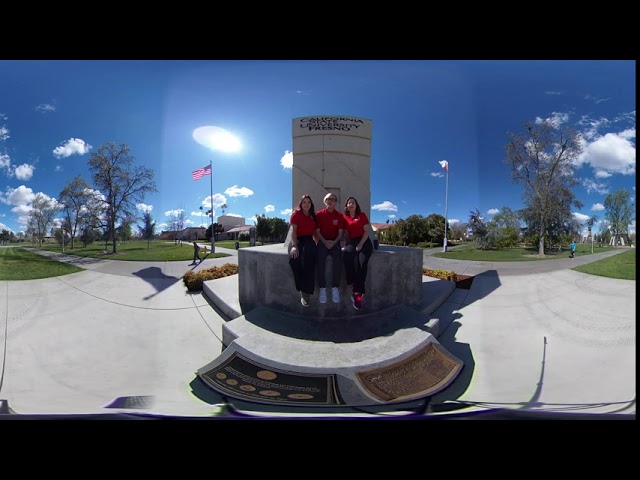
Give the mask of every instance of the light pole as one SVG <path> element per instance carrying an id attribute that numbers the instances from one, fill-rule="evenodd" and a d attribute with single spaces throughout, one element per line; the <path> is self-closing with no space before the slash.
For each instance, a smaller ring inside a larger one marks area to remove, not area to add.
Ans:
<path id="1" fill-rule="evenodd" d="M 448 199 L 448 161 L 444 160 L 439 161 L 440 164 L 445 171 L 446 180 L 445 199 L 445 218 L 444 233 L 443 252 L 447 252 L 448 241 L 447 240 L 447 231 L 448 223 L 447 219 Z"/>

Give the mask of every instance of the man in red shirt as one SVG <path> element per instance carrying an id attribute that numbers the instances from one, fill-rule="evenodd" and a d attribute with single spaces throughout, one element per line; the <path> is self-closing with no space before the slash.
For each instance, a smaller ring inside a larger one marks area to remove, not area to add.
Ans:
<path id="1" fill-rule="evenodd" d="M 327 300 L 326 283 L 326 259 L 330 254 L 332 261 L 332 275 L 331 290 L 332 300 L 335 304 L 340 302 L 339 288 L 341 276 L 342 264 L 340 242 L 346 227 L 346 222 L 343 215 L 335 209 L 337 198 L 334 194 L 328 193 L 324 198 L 325 208 L 316 213 L 317 223 L 316 234 L 319 240 L 317 247 L 317 263 L 316 267 L 318 284 L 320 289 L 319 302 L 324 304 Z"/>

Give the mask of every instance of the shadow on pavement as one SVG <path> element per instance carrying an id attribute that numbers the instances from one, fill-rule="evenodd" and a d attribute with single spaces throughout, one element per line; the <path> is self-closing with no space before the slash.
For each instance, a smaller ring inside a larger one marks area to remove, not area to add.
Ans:
<path id="1" fill-rule="evenodd" d="M 173 276 L 165 275 L 159 267 L 149 267 L 144 269 L 134 272 L 132 274 L 144 280 L 154 287 L 156 293 L 143 298 L 146 300 L 150 299 L 162 291 L 170 287 L 181 279 Z"/>

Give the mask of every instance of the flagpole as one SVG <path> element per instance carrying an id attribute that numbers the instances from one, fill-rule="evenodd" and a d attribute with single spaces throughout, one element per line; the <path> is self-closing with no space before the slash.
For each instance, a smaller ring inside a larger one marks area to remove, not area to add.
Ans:
<path id="1" fill-rule="evenodd" d="M 210 178 L 211 194 L 210 198 L 211 210 L 211 216 L 210 214 L 211 222 L 212 235 L 211 240 L 211 253 L 214 254 L 215 252 L 215 234 L 213 220 L 213 184 L 212 180 L 213 176 L 212 167 L 212 160 L 210 160 Z"/>
<path id="2" fill-rule="evenodd" d="M 445 228 L 444 233 L 443 252 L 447 252 L 447 228 L 448 224 L 447 219 L 448 211 L 447 213 L 448 207 L 448 165 L 447 163 L 447 167 L 445 170 L 446 174 L 446 178 L 445 201 Z"/>

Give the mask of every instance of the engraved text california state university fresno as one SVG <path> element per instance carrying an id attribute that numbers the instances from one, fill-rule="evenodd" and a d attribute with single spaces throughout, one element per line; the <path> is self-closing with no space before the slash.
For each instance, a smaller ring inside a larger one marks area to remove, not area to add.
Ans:
<path id="1" fill-rule="evenodd" d="M 310 130 L 336 130 L 349 131 L 353 128 L 357 128 L 364 123 L 363 120 L 359 119 L 339 117 L 314 117 L 310 118 L 302 118 L 300 121 L 300 128 L 307 128 Z"/>

